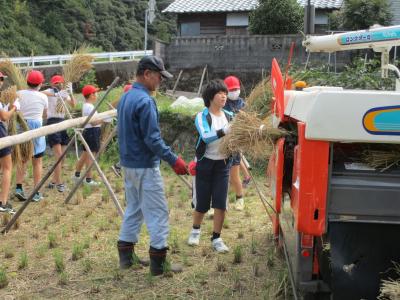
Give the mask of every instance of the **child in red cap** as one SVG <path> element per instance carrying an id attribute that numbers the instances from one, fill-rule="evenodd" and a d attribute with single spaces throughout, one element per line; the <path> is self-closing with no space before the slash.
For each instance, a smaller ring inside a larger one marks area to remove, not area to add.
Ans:
<path id="1" fill-rule="evenodd" d="M 99 151 L 100 147 L 101 125 L 104 121 L 101 120 L 93 122 L 87 124 L 83 132 L 83 136 L 91 151 L 95 155 Z M 85 99 L 82 109 L 82 116 L 89 116 L 94 108 L 94 104 L 97 99 L 97 92 L 100 90 L 92 85 L 87 85 L 82 88 L 82 93 Z M 75 180 L 78 181 L 79 180 L 81 171 L 84 165 L 86 165 L 86 169 L 91 163 L 91 159 L 89 155 L 86 151 L 85 147 L 83 147 L 83 152 L 79 160 L 76 165 L 75 174 Z M 85 180 L 85 184 L 92 186 L 97 186 L 100 184 L 92 179 L 92 173 L 93 172 L 89 171 Z M 97 111 L 93 114 L 96 115 Z"/>
<path id="2" fill-rule="evenodd" d="M 43 91 L 44 94 L 48 96 L 47 126 L 48 125 L 56 124 L 65 120 L 65 108 L 61 110 L 58 108 L 59 104 L 66 105 L 73 107 L 76 105 L 76 101 L 73 96 L 72 83 L 70 82 L 65 85 L 63 76 L 59 75 L 54 75 L 50 81 L 51 87 Z M 69 142 L 69 137 L 66 130 L 65 130 L 48 135 L 47 137 L 49 145 L 52 149 L 56 162 Z M 55 188 L 60 192 L 64 192 L 65 186 L 62 181 L 61 173 L 63 162 L 61 162 L 56 168 L 53 174 L 53 179 L 47 187 L 51 189 Z"/>
<path id="3" fill-rule="evenodd" d="M 21 90 L 17 92 L 21 107 L 21 112 L 27 124 L 31 130 L 42 127 L 43 119 L 46 115 L 48 106 L 48 97 L 40 91 L 40 89 L 44 81 L 44 76 L 42 72 L 35 70 L 31 70 L 27 76 L 27 82 L 28 88 L 25 90 Z M 44 136 L 32 140 L 34 147 L 34 155 L 32 158 L 33 173 L 34 187 L 38 184 L 42 177 L 42 157 L 44 156 L 46 148 L 46 141 Z M 21 167 L 17 168 L 16 177 L 16 187 L 15 196 L 21 201 L 25 201 L 26 199 L 23 188 L 23 183 L 27 165 L 27 161 L 22 163 Z M 36 202 L 40 201 L 43 197 L 41 193 L 37 191 L 32 200 Z"/>

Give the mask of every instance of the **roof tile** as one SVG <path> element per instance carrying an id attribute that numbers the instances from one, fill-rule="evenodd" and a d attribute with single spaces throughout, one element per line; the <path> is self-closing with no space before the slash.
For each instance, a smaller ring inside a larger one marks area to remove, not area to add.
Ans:
<path id="1" fill-rule="evenodd" d="M 242 12 L 251 11 L 255 9 L 258 5 L 258 0 L 176 0 L 168 6 L 163 12 L 178 13 L 195 13 L 218 12 Z M 316 8 L 323 9 L 339 9 L 342 5 L 344 0 L 311 0 L 311 2 Z M 304 6 L 307 4 L 307 0 L 297 0 L 300 5 Z"/>

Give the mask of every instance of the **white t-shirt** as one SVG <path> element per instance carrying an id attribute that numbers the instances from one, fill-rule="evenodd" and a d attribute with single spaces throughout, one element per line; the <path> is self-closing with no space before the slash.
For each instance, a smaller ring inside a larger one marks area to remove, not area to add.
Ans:
<path id="1" fill-rule="evenodd" d="M 56 111 L 57 103 L 60 96 L 62 98 L 64 102 L 68 101 L 72 100 L 71 99 L 67 91 L 63 90 L 61 90 L 57 93 L 54 92 L 54 89 L 50 88 L 44 91 L 53 96 L 48 96 L 48 105 L 47 118 L 63 118 L 65 117 L 65 113 L 59 113 Z"/>
<path id="2" fill-rule="evenodd" d="M 85 102 L 83 105 L 82 110 L 82 116 L 86 116 L 90 115 L 90 114 L 94 108 L 94 105 L 90 103 Z M 85 126 L 85 128 L 100 127 L 101 127 L 101 124 L 100 124 L 93 126 L 89 123 Z M 97 111 L 96 111 L 93 116 L 97 115 Z"/>
<path id="3" fill-rule="evenodd" d="M 38 91 L 34 90 L 21 90 L 17 92 L 20 103 L 21 108 L 20 110 L 22 114 L 25 119 L 42 120 L 43 115 L 43 111 L 48 108 L 48 97 L 44 94 Z"/>
<path id="4" fill-rule="evenodd" d="M 227 158 L 228 157 L 220 153 L 219 149 L 221 141 L 221 139 L 218 139 L 208 144 L 207 143 L 206 151 L 204 156 L 207 158 L 214 160 L 222 160 Z M 221 116 L 217 116 L 210 113 L 210 114 L 212 121 L 211 128 L 216 131 L 225 127 L 228 123 L 228 121 L 225 115 L 225 113 L 222 113 Z"/>

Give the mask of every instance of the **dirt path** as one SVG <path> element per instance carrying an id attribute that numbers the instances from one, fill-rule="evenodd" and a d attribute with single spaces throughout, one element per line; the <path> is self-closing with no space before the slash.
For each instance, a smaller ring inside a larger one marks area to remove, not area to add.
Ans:
<path id="1" fill-rule="evenodd" d="M 288 298 L 287 275 L 284 262 L 275 251 L 271 237 L 270 224 L 252 185 L 246 192 L 246 210 L 242 212 L 230 210 L 221 235 L 231 250 L 228 254 L 221 255 L 212 251 L 209 238 L 212 230 L 212 220 L 206 219 L 202 227 L 202 239 L 199 247 L 194 248 L 186 245 L 187 237 L 191 227 L 190 193 L 167 167 L 163 166 L 162 170 L 165 180 L 165 188 L 169 202 L 171 228 L 169 257 L 174 262 L 181 262 L 184 266 L 184 272 L 173 276 L 156 278 L 149 275 L 148 269 L 119 271 L 116 243 L 121 222 L 111 200 L 103 187 L 93 190 L 85 188 L 81 190 L 82 198 L 78 197 L 78 203 L 67 205 L 62 204 L 64 196 L 55 191 L 44 191 L 48 195 L 43 202 L 31 204 L 18 223 L 18 228 L 12 230 L 6 235 L 0 237 L 0 280 L 2 271 L 7 275 L 8 285 L 0 290 L 0 299 L 156 299 L 278 299 Z M 143 227 L 140 243 L 135 247 L 139 256 L 147 257 L 148 237 L 145 227 Z M 120 199 L 123 203 L 123 187 L 121 179 L 117 179 L 113 173 L 109 171 L 108 176 Z M 69 159 L 64 169 L 67 174 L 72 174 L 73 159 Z M 15 207 L 20 205 L 14 200 Z"/>

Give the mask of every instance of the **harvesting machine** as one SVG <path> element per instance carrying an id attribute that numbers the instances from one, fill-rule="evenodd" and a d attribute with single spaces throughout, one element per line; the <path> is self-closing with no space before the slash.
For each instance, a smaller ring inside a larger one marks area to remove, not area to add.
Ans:
<path id="1" fill-rule="evenodd" d="M 294 298 L 327 299 L 374 299 L 378 297 L 382 279 L 398 278 L 392 263 L 400 261 L 400 166 L 396 164 L 385 170 L 376 169 L 363 162 L 361 156 L 365 149 L 383 148 L 400 143 L 400 96 L 399 71 L 396 66 L 389 64 L 389 53 L 392 47 L 400 44 L 400 25 L 324 36 L 307 37 L 302 45 L 312 52 L 329 52 L 358 49 L 371 49 L 382 54 L 382 76 L 386 77 L 389 70 L 394 71 L 396 76 L 396 91 L 348 90 L 338 87 L 310 87 L 300 91 L 284 90 L 285 84 L 277 61 L 273 60 L 271 78 L 274 96 L 273 109 L 274 126 L 288 129 L 291 134 L 278 140 L 268 165 L 267 174 L 274 208 L 273 229 L 278 245 L 283 248 L 289 267 L 290 278 L 294 287 Z"/>

